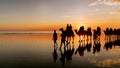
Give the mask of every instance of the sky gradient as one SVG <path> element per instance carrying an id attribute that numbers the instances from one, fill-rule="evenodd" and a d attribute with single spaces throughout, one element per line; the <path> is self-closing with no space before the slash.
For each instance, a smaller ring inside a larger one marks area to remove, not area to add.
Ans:
<path id="1" fill-rule="evenodd" d="M 61 27 L 65 27 L 67 23 L 68 24 L 72 24 L 73 26 L 73 28 L 77 29 L 80 25 L 84 25 L 86 28 L 90 26 L 91 27 L 94 29 L 95 28 L 98 26 L 99 26 L 103 29 L 107 28 L 105 27 L 119 28 L 120 24 L 120 0 L 0 0 L 0 30 L 49 30 L 58 29 Z"/>

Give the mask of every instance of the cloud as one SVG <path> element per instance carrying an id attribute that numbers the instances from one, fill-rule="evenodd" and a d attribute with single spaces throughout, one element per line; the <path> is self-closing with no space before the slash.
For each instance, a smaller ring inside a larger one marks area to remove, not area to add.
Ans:
<path id="1" fill-rule="evenodd" d="M 89 6 L 93 6 L 98 5 L 98 3 L 102 0 L 97 0 L 89 4 Z"/>
<path id="2" fill-rule="evenodd" d="M 96 8 L 95 11 L 100 11 L 100 9 Z"/>
<path id="3" fill-rule="evenodd" d="M 115 11 L 110 12 L 110 14 L 120 14 L 120 9 Z"/>
<path id="4" fill-rule="evenodd" d="M 70 18 L 74 16 L 71 16 L 67 15 L 65 16 L 66 15 L 60 17 L 65 18 Z"/>
<path id="5" fill-rule="evenodd" d="M 89 4 L 89 6 L 90 6 L 103 5 L 111 6 L 115 6 L 120 5 L 120 0 L 95 0 L 95 1 Z"/>

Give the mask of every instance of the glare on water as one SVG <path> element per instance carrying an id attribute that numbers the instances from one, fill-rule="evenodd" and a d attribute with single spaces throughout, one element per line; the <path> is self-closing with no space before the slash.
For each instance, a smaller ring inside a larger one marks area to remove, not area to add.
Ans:
<path id="1" fill-rule="evenodd" d="M 56 53 L 58 54 L 56 61 L 55 63 L 54 60 L 53 56 L 54 48 L 54 44 L 52 38 L 52 34 L 0 34 L 0 59 L 1 67 L 12 67 L 12 68 L 21 66 L 24 67 L 48 67 L 46 66 L 53 67 L 62 67 L 62 62 L 60 61 L 61 55 L 61 51 L 59 49 L 61 40 L 60 35 L 61 34 L 58 34 L 58 38 L 57 43 L 58 44 Z M 94 41 L 92 39 L 91 43 L 92 45 L 90 51 L 89 50 L 89 45 L 87 50 L 87 47 L 85 50 L 81 50 L 81 52 L 80 54 L 77 50 L 79 47 L 79 45 L 81 45 L 86 44 L 91 42 L 89 41 L 85 41 L 85 43 L 81 44 L 79 44 L 79 40 L 79 36 L 75 35 L 74 41 L 74 45 L 73 43 L 70 43 L 71 46 L 74 46 L 74 52 L 73 54 L 70 61 L 68 63 L 65 59 L 64 67 L 85 67 L 87 68 L 88 66 L 91 67 L 114 67 L 119 66 L 120 68 L 120 47 L 118 46 L 112 46 L 107 50 L 105 46 L 105 37 L 103 33 L 101 36 L 100 43 L 100 47 L 95 47 Z M 62 52 L 64 52 L 64 48 L 62 46 Z M 83 36 L 80 36 L 81 41 L 83 38 Z M 84 48 L 84 46 L 80 46 L 81 47 L 80 48 Z M 75 51 L 76 51 L 78 52 L 75 53 Z M 81 54 L 83 55 L 80 55 Z"/>

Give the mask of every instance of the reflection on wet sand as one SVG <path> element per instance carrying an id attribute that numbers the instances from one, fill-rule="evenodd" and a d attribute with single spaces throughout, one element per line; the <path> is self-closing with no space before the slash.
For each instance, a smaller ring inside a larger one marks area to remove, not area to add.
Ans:
<path id="1" fill-rule="evenodd" d="M 91 38 L 91 40 L 87 40 L 87 36 L 85 40 L 84 39 L 83 41 L 81 36 L 81 40 L 79 43 L 79 39 L 78 35 L 75 35 L 74 40 L 74 42 L 70 41 L 70 43 L 69 44 L 66 40 L 65 43 L 65 50 L 64 47 L 64 43 L 60 51 L 60 45 L 61 41 L 60 34 L 58 34 L 57 42 L 58 43 L 54 45 L 54 41 L 52 39 L 52 34 L 0 34 L 0 63 L 1 63 L 0 67 L 7 68 L 46 68 L 50 67 L 55 68 L 62 68 L 64 64 L 64 68 L 79 68 L 81 67 L 86 68 L 91 67 L 89 68 L 100 67 L 102 66 L 95 66 L 98 64 L 96 64 L 97 62 L 93 64 L 87 59 L 93 59 L 97 61 L 101 61 L 109 59 L 114 61 L 114 64 L 111 65 L 116 66 L 117 63 L 117 66 L 120 67 L 120 64 L 118 60 L 120 59 L 120 53 L 119 55 L 120 49 L 120 48 L 118 45 L 119 42 L 118 42 L 113 45 L 112 44 L 112 49 L 105 50 L 107 49 L 105 48 L 104 47 L 104 34 L 101 35 L 100 42 L 101 46 L 100 48 L 100 52 L 97 52 L 96 50 L 95 54 L 93 54 L 93 50 L 94 42 Z M 79 45 L 84 48 L 82 52 L 84 51 L 84 55 L 82 56 L 79 55 L 79 51 L 78 50 L 76 55 L 75 53 L 76 51 L 79 47 Z M 61 61 L 62 55 L 63 56 L 62 63 Z M 105 63 L 107 64 L 106 61 Z"/>
<path id="2" fill-rule="evenodd" d="M 62 64 L 63 67 L 65 64 L 65 62 L 71 62 L 74 51 L 74 44 L 71 45 L 71 44 L 67 42 L 63 49 L 61 48 L 59 49 L 61 57 L 60 56 L 60 61 Z"/>
<path id="3" fill-rule="evenodd" d="M 120 46 L 120 39 L 119 38 L 115 38 L 111 40 L 104 40 L 106 41 L 104 47 L 106 50 L 112 49 L 112 48 L 116 46 Z"/>
<path id="4" fill-rule="evenodd" d="M 110 68 L 114 68 L 112 67 L 119 68 L 116 66 L 116 67 L 112 65 L 117 65 L 120 64 L 120 59 L 106 59 L 98 60 L 89 58 L 88 61 L 92 63 L 93 64 L 94 64 L 99 67 L 103 67 L 107 68 L 105 67 Z"/>
<path id="5" fill-rule="evenodd" d="M 56 50 L 58 48 L 59 53 L 60 52 L 59 55 L 60 53 L 59 61 L 61 62 L 62 66 L 65 66 L 66 63 L 72 62 L 72 56 L 78 54 L 80 56 L 84 56 L 85 52 L 91 53 L 90 52 L 94 55 L 97 53 L 99 53 L 101 50 L 101 44 L 100 40 L 96 39 L 97 40 L 93 40 L 93 44 L 92 45 L 92 41 L 90 40 L 85 39 L 87 40 L 82 40 L 78 42 L 80 44 L 75 46 L 77 46 L 77 48 L 74 48 L 74 45 L 75 41 L 74 43 L 66 41 L 65 44 L 65 46 L 64 47 L 60 47 L 59 49 L 58 46 L 55 50 L 55 46 L 54 49 L 54 60 L 58 59 L 57 58 L 57 55 L 58 53 L 56 53 Z M 116 63 L 120 63 L 118 62 L 119 60 L 115 62 L 115 60 L 111 61 L 113 60 L 110 60 L 110 64 L 106 62 L 109 60 L 104 60 L 106 61 L 102 60 L 101 61 L 93 59 L 92 59 L 88 59 L 88 61 L 92 63 L 97 64 L 97 66 L 101 66 L 100 65 L 103 67 L 110 67 L 110 65 L 114 65 Z M 104 40 L 108 42 L 105 42 L 104 48 L 107 50 L 112 49 L 112 47 L 119 46 L 120 46 L 120 40 L 116 39 L 118 40 L 111 41 L 113 42 L 106 40 Z M 114 62 L 113 64 L 111 63 Z"/>
<path id="6" fill-rule="evenodd" d="M 120 46 L 120 32 L 119 28 L 117 31 L 116 28 L 113 32 L 111 28 L 109 32 L 107 28 L 105 32 L 105 38 L 103 39 L 104 38 L 101 39 L 101 33 L 101 28 L 99 27 L 97 27 L 97 30 L 94 30 L 93 35 L 92 37 L 91 32 L 91 28 L 88 28 L 87 32 L 85 29 L 84 31 L 84 26 L 81 26 L 79 30 L 80 31 L 75 30 L 76 34 L 79 36 L 79 40 L 77 42 L 73 42 L 70 40 L 66 40 L 66 32 L 65 34 L 63 29 L 60 30 L 62 31 L 61 38 L 61 42 L 59 50 L 60 54 L 59 52 L 60 56 L 60 61 L 63 67 L 64 66 L 65 66 L 66 63 L 71 62 L 72 62 L 72 56 L 76 56 L 78 54 L 80 56 L 84 56 L 87 52 L 92 54 L 96 56 L 97 58 L 89 58 L 88 56 L 88 62 L 93 63 L 91 64 L 95 64 L 95 66 L 102 67 L 111 67 L 113 65 L 120 65 L 119 61 L 120 57 L 120 56 L 119 54 L 117 60 L 118 58 L 117 62 L 116 59 L 109 59 L 110 56 L 113 56 L 111 55 L 106 57 L 108 58 L 104 58 L 100 60 L 99 59 L 98 60 L 99 56 L 98 57 L 96 55 L 101 52 L 105 53 L 103 52 L 106 52 L 104 50 L 105 48 L 107 52 L 108 50 L 114 48 L 112 47 Z M 105 44 L 103 44 L 103 42 L 102 43 L 101 45 L 101 41 L 102 39 L 102 41 L 106 41 L 105 42 Z M 102 57 L 107 56 L 105 55 L 99 55 Z M 62 48 L 62 43 L 64 43 L 64 45 Z M 90 38 L 87 37 L 90 36 Z M 102 35 L 103 37 L 103 33 Z M 92 39 L 93 37 L 93 41 Z M 77 47 L 74 47 L 75 46 Z"/>

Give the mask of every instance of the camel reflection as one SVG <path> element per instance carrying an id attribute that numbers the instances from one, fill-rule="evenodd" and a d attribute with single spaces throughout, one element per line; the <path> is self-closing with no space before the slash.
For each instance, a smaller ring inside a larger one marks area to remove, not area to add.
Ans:
<path id="1" fill-rule="evenodd" d="M 84 26 L 80 26 L 79 30 L 76 29 L 75 32 L 78 36 L 79 38 L 79 42 L 77 42 L 75 49 L 74 46 L 74 34 L 71 24 L 69 26 L 68 23 L 65 30 L 62 28 L 60 28 L 61 34 L 61 41 L 59 50 L 60 54 L 60 55 L 59 59 L 62 64 L 62 66 L 65 66 L 66 63 L 70 63 L 72 60 L 73 53 L 74 55 L 79 54 L 79 56 L 85 56 L 83 55 L 87 53 L 86 52 L 95 54 L 100 52 L 101 50 L 101 33 L 104 38 L 104 36 L 102 32 L 100 27 L 99 26 L 95 29 L 94 29 L 92 33 L 91 27 L 87 28 L 87 30 L 84 29 Z M 104 40 L 105 42 L 104 48 L 108 51 L 108 50 L 113 48 L 114 45 L 114 47 L 116 46 L 120 46 L 120 29 L 114 29 L 114 31 L 111 27 L 110 29 L 108 28 L 107 27 L 105 32 L 104 30 L 105 36 L 105 41 L 103 38 L 102 41 Z M 54 61 L 55 63 L 58 57 L 57 50 L 57 49 L 58 48 L 54 47 L 53 56 Z M 56 39 L 57 36 L 54 36 L 55 39 L 54 40 L 55 43 L 57 41 L 57 37 Z M 102 44 L 104 43 L 103 41 Z M 56 33 L 55 31 L 54 33 Z M 72 37 L 72 41 L 71 39 Z M 57 44 L 56 45 L 57 47 Z"/>
<path id="2" fill-rule="evenodd" d="M 104 47 L 108 52 L 108 50 L 113 48 L 113 45 L 115 47 L 116 46 L 120 46 L 120 29 L 114 29 L 114 30 L 111 28 L 106 28 L 105 32 L 104 30 L 105 36 L 105 43 Z"/>
<path id="3" fill-rule="evenodd" d="M 88 40 L 80 42 L 79 41 L 79 45 L 75 52 L 75 54 L 79 53 L 80 56 L 84 56 L 84 51 L 87 50 L 87 52 L 91 52 L 92 42 Z M 85 43 L 86 42 L 88 43 Z"/>
<path id="4" fill-rule="evenodd" d="M 110 49 L 112 49 L 113 42 L 106 42 L 104 46 L 104 48 L 108 51 Z"/>
<path id="5" fill-rule="evenodd" d="M 120 46 L 120 40 L 116 39 L 118 40 L 110 41 L 105 42 L 104 48 L 108 51 L 110 49 L 111 49 L 116 46 Z"/>
<path id="6" fill-rule="evenodd" d="M 91 40 L 88 44 L 88 40 L 86 46 L 87 52 L 91 52 L 92 43 Z"/>
<path id="7" fill-rule="evenodd" d="M 97 53 L 95 52 L 100 52 L 101 46 L 100 40 L 94 40 L 93 50 L 93 54 Z"/>
<path id="8" fill-rule="evenodd" d="M 65 64 L 65 62 L 71 62 L 74 51 L 74 43 L 72 43 L 72 45 L 68 42 L 67 41 L 66 46 L 63 47 L 65 48 L 60 48 L 60 52 L 61 58 L 60 56 L 60 61 L 62 64 L 63 67 Z"/>
<path id="9" fill-rule="evenodd" d="M 114 46 L 120 46 L 120 40 L 117 40 L 113 42 Z"/>
<path id="10" fill-rule="evenodd" d="M 80 42 L 78 47 L 75 52 L 76 55 L 77 53 L 78 52 L 80 56 L 83 56 L 84 55 L 85 47 L 85 42 Z"/>

